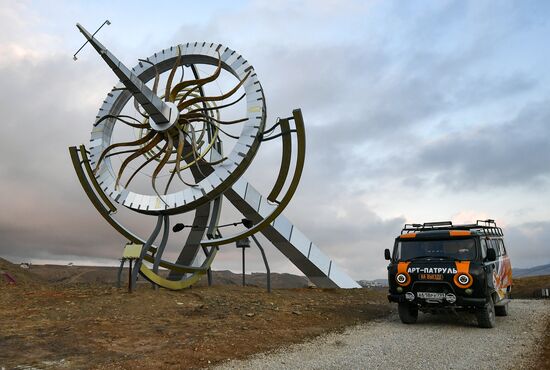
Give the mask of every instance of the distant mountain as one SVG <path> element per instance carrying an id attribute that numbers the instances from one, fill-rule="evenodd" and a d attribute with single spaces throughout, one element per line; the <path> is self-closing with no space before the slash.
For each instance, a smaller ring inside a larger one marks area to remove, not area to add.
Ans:
<path id="1" fill-rule="evenodd" d="M 547 265 L 542 265 L 529 268 L 514 268 L 513 271 L 513 277 L 526 277 L 533 276 L 550 275 L 550 264 L 545 264 Z"/>
<path id="2" fill-rule="evenodd" d="M 18 282 L 24 279 L 29 280 L 29 276 L 36 280 L 59 284 L 86 284 L 101 283 L 114 284 L 117 279 L 118 267 L 94 266 L 60 265 L 41 265 L 23 266 L 12 264 L 0 258 L 0 273 L 9 272 Z M 271 286 L 276 289 L 301 288 L 306 288 L 310 285 L 307 277 L 284 273 L 271 273 Z M 242 285 L 242 275 L 238 273 L 234 273 L 230 271 L 213 271 L 213 285 Z M 266 287 L 267 283 L 267 275 L 264 273 L 254 273 L 250 274 L 246 274 L 246 284 L 249 286 Z M 124 285 L 127 281 L 127 275 L 128 269 L 125 267 L 121 279 Z M 199 286 L 207 286 L 207 278 L 205 277 L 196 284 Z M 167 274 L 167 270 L 160 270 L 160 274 Z M 0 284 L 4 276 L 0 275 Z M 140 278 L 141 283 L 146 280 Z"/>

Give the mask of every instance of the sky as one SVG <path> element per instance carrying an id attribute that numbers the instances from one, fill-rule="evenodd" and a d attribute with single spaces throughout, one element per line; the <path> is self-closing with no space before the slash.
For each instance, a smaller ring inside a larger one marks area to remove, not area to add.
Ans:
<path id="1" fill-rule="evenodd" d="M 382 250 L 391 248 L 404 223 L 450 220 L 456 223 L 492 218 L 504 229 L 506 244 L 514 267 L 528 267 L 550 263 L 550 87 L 547 64 L 550 59 L 550 3 L 543 1 L 260 1 L 164 2 L 162 7 L 151 1 L 0 1 L 0 108 L 4 130 L 0 138 L 0 256 L 15 261 L 97 264 L 116 264 L 125 241 L 98 215 L 80 187 L 69 158 L 67 147 L 87 142 L 98 107 L 117 79 L 91 47 L 84 48 L 76 62 L 71 58 L 84 40 L 74 25 L 79 22 L 93 32 L 106 18 L 112 22 L 96 36 L 129 67 L 162 48 L 192 41 L 220 42 L 241 53 L 254 67 L 266 95 L 269 124 L 301 107 L 307 131 L 307 159 L 300 187 L 284 214 L 355 280 L 382 278 L 387 272 Z M 245 177 L 259 189 L 271 189 L 267 179 L 278 171 L 278 148 L 263 145 Z M 217 257 L 212 268 L 240 270 L 240 251 L 227 245 Z M 272 271 L 296 273 L 300 272 L 266 241 L 266 248 Z M 265 271 L 258 250 L 250 250 L 246 267 L 252 271 Z"/>

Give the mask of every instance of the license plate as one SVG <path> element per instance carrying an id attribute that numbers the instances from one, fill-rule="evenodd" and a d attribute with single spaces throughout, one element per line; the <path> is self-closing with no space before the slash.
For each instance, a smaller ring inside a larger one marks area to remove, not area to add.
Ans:
<path id="1" fill-rule="evenodd" d="M 443 274 L 419 274 L 419 278 L 422 280 L 436 280 L 440 281 L 444 279 L 444 278 Z"/>
<path id="2" fill-rule="evenodd" d="M 429 292 L 418 292 L 417 295 L 419 298 L 426 299 L 444 299 L 445 297 L 445 293 Z"/>

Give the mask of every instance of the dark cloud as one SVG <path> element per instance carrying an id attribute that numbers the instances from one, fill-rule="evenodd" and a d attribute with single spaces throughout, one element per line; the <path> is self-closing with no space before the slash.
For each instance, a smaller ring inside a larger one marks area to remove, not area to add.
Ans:
<path id="1" fill-rule="evenodd" d="M 550 263 L 550 222 L 545 221 L 543 222 L 531 222 L 515 225 L 511 225 L 504 229 L 505 235 L 505 241 L 508 253 L 509 253 L 513 267 L 529 267 L 546 264 Z"/>
<path id="2" fill-rule="evenodd" d="M 435 172 L 435 181 L 453 189 L 472 189 L 502 187 L 514 185 L 527 187 L 548 185 L 550 172 L 550 125 L 550 110 L 549 105 L 547 101 L 527 106 L 516 118 L 503 124 L 495 124 L 472 130 L 466 130 L 444 135 L 420 148 L 415 164 L 418 171 Z"/>

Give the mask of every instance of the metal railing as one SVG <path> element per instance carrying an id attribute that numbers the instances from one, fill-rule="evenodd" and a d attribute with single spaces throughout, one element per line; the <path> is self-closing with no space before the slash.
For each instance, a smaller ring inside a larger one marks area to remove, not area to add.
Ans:
<path id="1" fill-rule="evenodd" d="M 477 220 L 475 224 L 467 224 L 455 225 L 450 221 L 429 222 L 421 224 L 405 224 L 400 234 L 406 234 L 416 232 L 428 231 L 461 230 L 466 230 L 480 232 L 487 236 L 503 236 L 503 232 L 501 228 L 497 226 L 493 219 L 489 219 L 485 220 Z"/>

